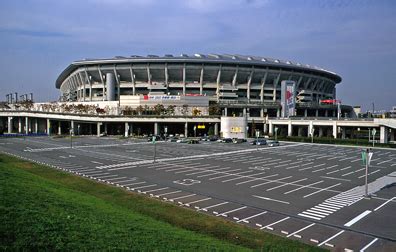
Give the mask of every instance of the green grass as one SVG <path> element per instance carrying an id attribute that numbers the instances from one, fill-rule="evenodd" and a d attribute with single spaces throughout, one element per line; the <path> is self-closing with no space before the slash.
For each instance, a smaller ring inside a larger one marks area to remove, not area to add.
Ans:
<path id="1" fill-rule="evenodd" d="M 196 251 L 242 251 L 246 250 L 283 251 L 316 251 L 320 249 L 297 242 L 232 223 L 224 220 L 149 198 L 75 176 L 46 167 L 0 154 L 0 250 L 12 251 L 17 250 L 75 250 L 82 251 L 110 250 L 167 251 L 171 250 Z"/>

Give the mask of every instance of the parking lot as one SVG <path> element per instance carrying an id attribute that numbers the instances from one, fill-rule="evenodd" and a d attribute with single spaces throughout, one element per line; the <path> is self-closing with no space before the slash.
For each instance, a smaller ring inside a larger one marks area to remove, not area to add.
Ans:
<path id="1" fill-rule="evenodd" d="M 0 139 L 0 151 L 57 168 L 73 172 L 82 176 L 140 193 L 232 221 L 258 229 L 332 250 L 359 251 L 396 251 L 396 230 L 394 226 L 396 207 L 396 150 L 375 148 L 368 176 L 370 198 L 364 198 L 365 168 L 361 159 L 361 148 L 301 143 L 291 143 L 281 142 L 280 146 L 254 146 L 247 143 L 228 143 L 204 142 L 193 144 L 170 142 L 159 142 L 155 144 L 142 140 L 88 137 L 68 138 L 27 137 Z"/>

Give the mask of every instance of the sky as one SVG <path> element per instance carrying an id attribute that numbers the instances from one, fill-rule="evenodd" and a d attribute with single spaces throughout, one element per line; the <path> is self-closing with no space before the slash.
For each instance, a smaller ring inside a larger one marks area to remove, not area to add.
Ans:
<path id="1" fill-rule="evenodd" d="M 389 110 L 396 102 L 396 1 L 392 0 L 166 0 L 1 0 L 0 5 L 0 100 L 4 100 L 7 93 L 16 92 L 20 94 L 33 92 L 36 101 L 53 101 L 58 99 L 60 92 L 55 87 L 55 79 L 73 61 L 85 58 L 107 58 L 120 55 L 121 56 L 155 54 L 159 55 L 170 54 L 218 53 L 255 55 L 315 65 L 339 74 L 343 79 L 337 87 L 337 98 L 341 99 L 343 104 L 362 106 L 362 110 L 372 109 L 373 102 L 376 110 Z"/>

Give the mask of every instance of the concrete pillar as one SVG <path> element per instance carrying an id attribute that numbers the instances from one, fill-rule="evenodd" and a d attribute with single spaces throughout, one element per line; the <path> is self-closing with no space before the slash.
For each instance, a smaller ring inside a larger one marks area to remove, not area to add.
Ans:
<path id="1" fill-rule="evenodd" d="M 62 131 L 61 133 L 61 121 L 59 121 L 58 124 L 58 135 L 61 135 Z"/>
<path id="2" fill-rule="evenodd" d="M 306 108 L 304 111 L 304 117 L 307 117 L 308 116 L 308 112 Z"/>
<path id="3" fill-rule="evenodd" d="M 224 109 L 224 116 L 228 116 L 228 110 L 226 106 Z"/>
<path id="4" fill-rule="evenodd" d="M 131 136 L 133 136 L 133 123 L 130 123 L 129 126 L 130 131 L 129 129 L 129 131 Z"/>
<path id="5" fill-rule="evenodd" d="M 188 137 L 188 124 L 189 123 L 185 122 L 185 126 L 184 129 L 185 127 L 184 132 L 185 137 Z"/>
<path id="6" fill-rule="evenodd" d="M 245 108 L 243 108 L 243 117 L 246 117 L 247 115 L 247 109 Z"/>
<path id="7" fill-rule="evenodd" d="M 269 121 L 269 134 L 271 137 L 274 133 L 274 129 L 273 125 L 271 121 Z"/>
<path id="8" fill-rule="evenodd" d="M 263 119 L 264 115 L 264 110 L 262 107 L 260 110 L 260 117 L 262 117 Z"/>
<path id="9" fill-rule="evenodd" d="M 328 110 L 325 110 L 325 117 L 328 117 Z"/>
<path id="10" fill-rule="evenodd" d="M 277 117 L 278 119 L 281 115 L 281 110 L 279 109 L 277 109 Z"/>
<path id="11" fill-rule="evenodd" d="M 37 135 L 38 131 L 38 120 L 36 117 L 35 122 L 34 133 L 36 133 Z"/>
<path id="12" fill-rule="evenodd" d="M 292 123 L 290 120 L 288 123 L 288 135 L 289 137 L 292 136 Z"/>
<path id="13" fill-rule="evenodd" d="M 345 139 L 346 137 L 346 127 L 342 127 L 342 139 Z"/>
<path id="14" fill-rule="evenodd" d="M 11 134 L 12 132 L 13 125 L 12 121 L 12 117 L 8 117 L 8 126 L 7 124 L 8 128 L 8 133 Z"/>
<path id="15" fill-rule="evenodd" d="M 100 137 L 101 132 L 100 128 L 101 128 L 102 123 L 98 122 L 97 123 L 97 136 Z"/>
<path id="16" fill-rule="evenodd" d="M 395 129 L 391 129 L 390 136 L 390 141 L 394 142 L 395 140 Z"/>
<path id="17" fill-rule="evenodd" d="M 300 126 L 298 128 L 298 136 L 301 137 L 302 137 L 303 133 L 303 128 L 304 127 Z"/>
<path id="18" fill-rule="evenodd" d="M 315 117 L 318 117 L 319 115 L 319 110 L 317 108 L 315 112 Z"/>
<path id="19" fill-rule="evenodd" d="M 159 135 L 159 126 L 158 122 L 155 122 L 154 125 L 154 135 Z"/>
<path id="20" fill-rule="evenodd" d="M 263 130 L 264 134 L 268 134 L 268 125 L 266 122 L 264 125 L 264 129 Z"/>
<path id="21" fill-rule="evenodd" d="M 333 122 L 333 126 L 332 133 L 334 138 L 337 139 L 337 122 Z"/>
<path id="22" fill-rule="evenodd" d="M 107 123 L 104 123 L 104 131 L 107 135 Z"/>
<path id="23" fill-rule="evenodd" d="M 319 127 L 319 131 L 318 135 L 319 137 L 323 137 L 323 127 Z"/>
<path id="24" fill-rule="evenodd" d="M 218 127 L 218 123 L 215 123 L 214 128 L 214 135 L 218 136 L 219 134 Z"/>
<path id="25" fill-rule="evenodd" d="M 71 133 L 72 136 L 76 135 L 75 134 L 75 125 L 73 120 L 71 120 L 70 123 L 70 130 L 69 135 Z"/>
<path id="26" fill-rule="evenodd" d="M 46 130 L 47 135 L 50 135 L 51 133 L 51 128 L 50 121 L 51 120 L 47 119 L 46 126 L 47 129 Z"/>
<path id="27" fill-rule="evenodd" d="M 124 126 L 125 129 L 124 136 L 127 137 L 129 136 L 129 126 L 128 122 L 125 122 L 125 128 Z"/>
<path id="28" fill-rule="evenodd" d="M 311 135 L 311 133 L 313 129 L 313 123 L 311 120 L 309 123 L 307 135 L 309 138 Z"/>
<path id="29" fill-rule="evenodd" d="M 384 126 L 381 126 L 380 129 L 380 143 L 388 143 L 388 128 Z"/>
<path id="30" fill-rule="evenodd" d="M 20 117 L 18 119 L 18 133 L 22 133 L 22 121 Z"/>

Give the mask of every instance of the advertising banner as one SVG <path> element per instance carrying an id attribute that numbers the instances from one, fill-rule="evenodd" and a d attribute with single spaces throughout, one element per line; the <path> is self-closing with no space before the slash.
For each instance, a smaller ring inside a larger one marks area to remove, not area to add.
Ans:
<path id="1" fill-rule="evenodd" d="M 296 85 L 294 81 L 285 80 L 281 82 L 281 97 L 282 113 L 282 117 L 287 118 L 290 116 L 294 116 L 295 115 L 296 101 L 296 89 L 295 85 Z"/>

